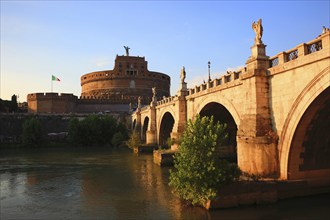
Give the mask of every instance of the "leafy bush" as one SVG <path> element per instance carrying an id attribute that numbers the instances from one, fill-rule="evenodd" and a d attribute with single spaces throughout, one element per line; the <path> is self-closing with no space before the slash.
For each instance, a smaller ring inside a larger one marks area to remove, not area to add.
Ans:
<path id="1" fill-rule="evenodd" d="M 113 135 L 112 140 L 111 142 L 113 147 L 117 147 L 121 145 L 124 140 L 124 138 L 123 134 L 119 131 L 117 132 Z"/>
<path id="2" fill-rule="evenodd" d="M 220 146 L 226 139 L 228 135 L 225 131 L 226 127 L 226 124 L 215 123 L 212 116 L 211 118 L 197 116 L 194 121 L 190 120 L 187 124 L 186 130 L 183 134 L 180 146 L 178 151 L 174 157 L 174 164 L 175 170 L 170 170 L 170 180 L 169 184 L 181 198 L 190 202 L 194 205 L 204 205 L 209 200 L 215 199 L 218 192 L 218 188 L 222 185 L 230 182 L 238 178 L 240 174 L 240 172 L 237 165 L 232 165 L 225 161 L 220 159 L 216 152 L 216 146 Z"/>
<path id="3" fill-rule="evenodd" d="M 123 139 L 127 139 L 127 130 L 125 126 L 121 123 L 117 123 L 116 119 L 110 116 L 91 115 L 80 121 L 76 118 L 71 119 L 69 126 L 69 139 L 75 144 L 86 146 L 98 145 L 102 146 L 103 145 L 112 145 L 112 141 L 114 136 L 116 132 L 120 132 Z"/>
<path id="4" fill-rule="evenodd" d="M 130 136 L 127 142 L 127 145 L 128 147 L 133 149 L 133 148 L 138 146 L 142 143 L 141 142 L 140 138 L 139 133 L 138 133 L 135 131 L 133 131 Z"/>
<path id="5" fill-rule="evenodd" d="M 29 147 L 39 146 L 42 144 L 43 138 L 41 137 L 43 137 L 41 124 L 39 120 L 35 118 L 31 118 L 24 121 L 23 126 L 23 132 L 22 137 L 23 145 Z"/>

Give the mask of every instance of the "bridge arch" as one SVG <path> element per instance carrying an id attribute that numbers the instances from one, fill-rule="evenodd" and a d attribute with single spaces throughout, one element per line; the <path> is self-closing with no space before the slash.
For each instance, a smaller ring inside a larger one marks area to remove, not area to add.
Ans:
<path id="1" fill-rule="evenodd" d="M 138 120 L 134 119 L 132 125 L 132 130 L 134 131 L 135 130 L 137 125 L 136 126 L 137 121 Z"/>
<path id="2" fill-rule="evenodd" d="M 224 146 L 217 148 L 219 155 L 223 158 L 228 160 L 232 162 L 237 162 L 237 144 L 236 140 L 237 132 L 237 125 L 233 117 L 227 109 L 222 105 L 217 102 L 209 102 L 203 107 L 199 113 L 201 117 L 205 116 L 209 116 L 207 117 L 213 116 L 214 120 L 214 121 L 218 121 L 223 124 L 227 124 L 228 139 L 227 140 Z"/>
<path id="3" fill-rule="evenodd" d="M 167 140 L 170 136 L 171 138 L 171 133 L 173 129 L 175 121 L 173 114 L 168 111 L 166 111 L 162 116 L 160 119 L 161 119 L 159 126 L 159 133 L 158 137 L 159 137 L 158 141 L 158 145 L 161 146 L 165 146 L 169 147 L 171 146 L 167 146 Z"/>
<path id="4" fill-rule="evenodd" d="M 329 143 L 328 134 L 324 133 L 329 131 L 329 127 L 330 83 L 329 79 L 330 67 L 328 67 L 322 71 L 304 88 L 295 101 L 285 121 L 281 135 L 280 141 L 278 146 L 280 163 L 280 177 L 283 179 L 318 179 L 330 174 L 330 164 L 321 164 L 314 159 L 319 160 L 329 153 L 324 151 L 329 151 Z M 316 143 L 316 141 L 321 141 L 321 143 Z"/>
<path id="5" fill-rule="evenodd" d="M 195 110 L 192 116 L 193 118 L 197 113 L 198 115 L 201 111 L 207 104 L 212 103 L 217 103 L 223 106 L 229 112 L 238 128 L 240 124 L 240 117 L 234 105 L 225 97 L 219 94 L 215 95 L 211 95 L 207 96 L 201 100 L 195 100 L 195 103 L 197 103 Z"/>
<path id="6" fill-rule="evenodd" d="M 141 140 L 142 142 L 146 142 L 146 134 L 150 123 L 149 122 L 149 118 L 150 117 L 146 116 L 143 121 L 142 127 Z"/>

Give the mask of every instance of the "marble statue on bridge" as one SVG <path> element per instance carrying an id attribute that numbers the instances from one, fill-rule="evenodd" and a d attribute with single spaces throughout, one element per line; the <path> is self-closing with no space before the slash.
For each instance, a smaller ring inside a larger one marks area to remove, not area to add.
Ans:
<path id="1" fill-rule="evenodd" d="M 185 67 L 183 66 L 181 70 L 180 76 L 181 82 L 182 83 L 186 82 L 185 81 L 186 76 Z"/>
<path id="2" fill-rule="evenodd" d="M 254 43 L 255 45 L 260 44 L 262 44 L 262 40 L 261 39 L 263 34 L 262 19 L 260 19 L 256 22 L 258 23 L 254 22 L 252 24 L 252 28 L 254 31 L 256 35 L 255 38 Z"/>

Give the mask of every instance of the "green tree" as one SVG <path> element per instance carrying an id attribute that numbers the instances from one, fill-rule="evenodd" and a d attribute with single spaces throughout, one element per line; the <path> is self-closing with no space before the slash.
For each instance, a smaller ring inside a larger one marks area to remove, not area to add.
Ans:
<path id="1" fill-rule="evenodd" d="M 123 139 L 126 140 L 130 137 L 129 136 L 128 130 L 124 123 L 120 122 L 119 122 L 117 126 L 117 127 L 116 131 L 119 132 L 121 132 L 122 136 L 123 134 Z"/>
<path id="2" fill-rule="evenodd" d="M 10 104 L 11 110 L 9 111 L 13 112 L 17 112 L 18 108 L 17 97 L 14 93 L 14 95 L 12 95 L 11 99 L 11 103 Z"/>
<path id="3" fill-rule="evenodd" d="M 24 121 L 23 126 L 23 132 L 22 137 L 23 145 L 26 146 L 30 147 L 39 146 L 42 144 L 42 129 L 41 124 L 39 120 L 35 118 L 31 118 Z"/>
<path id="4" fill-rule="evenodd" d="M 128 147 L 133 149 L 135 147 L 139 146 L 141 143 L 140 136 L 139 138 L 139 133 L 135 131 L 133 131 L 130 135 L 128 141 L 127 140 L 127 145 Z"/>
<path id="5" fill-rule="evenodd" d="M 124 140 L 124 138 L 123 134 L 119 131 L 115 133 L 112 138 L 111 142 L 113 147 L 117 147 L 121 145 Z"/>
<path id="6" fill-rule="evenodd" d="M 68 136 L 69 140 L 73 143 L 78 143 L 80 142 L 80 138 L 81 134 L 80 135 L 79 124 L 80 126 L 78 118 L 71 118 L 69 122 L 68 129 Z"/>
<path id="7" fill-rule="evenodd" d="M 99 117 L 100 119 L 100 124 L 101 138 L 100 143 L 105 144 L 111 144 L 113 136 L 117 131 L 117 120 L 111 116 L 105 115 L 107 116 L 103 116 Z"/>
<path id="8" fill-rule="evenodd" d="M 204 205 L 209 200 L 215 199 L 217 195 L 219 187 L 238 178 L 240 174 L 240 172 L 237 165 L 231 165 L 226 161 L 220 160 L 216 152 L 216 146 L 223 144 L 228 135 L 225 131 L 226 127 L 226 124 L 215 123 L 212 117 L 201 117 L 197 115 L 194 121 L 190 120 L 187 124 L 186 130 L 183 134 L 180 146 L 178 151 L 174 157 L 174 164 L 175 170 L 170 170 L 170 180 L 169 184 L 180 197 L 181 198 L 190 202 L 194 205 Z"/>
<path id="9" fill-rule="evenodd" d="M 119 132 L 121 133 L 121 141 L 127 139 L 127 129 L 119 123 L 117 125 L 117 120 L 110 116 L 91 115 L 80 121 L 76 118 L 70 120 L 69 127 L 69 137 L 72 143 L 85 146 L 89 146 L 98 145 L 98 146 L 111 145 L 114 143 L 118 144 L 119 140 L 119 133 L 114 140 L 114 135 Z"/>

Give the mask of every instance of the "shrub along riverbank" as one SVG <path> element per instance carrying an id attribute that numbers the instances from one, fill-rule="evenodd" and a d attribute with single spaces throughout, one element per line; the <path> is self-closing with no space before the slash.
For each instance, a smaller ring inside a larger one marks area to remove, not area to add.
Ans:
<path id="1" fill-rule="evenodd" d="M 122 142 L 128 139 L 128 131 L 124 124 L 120 123 L 121 122 L 117 123 L 116 119 L 110 116 L 105 116 L 91 115 L 86 118 L 80 121 L 76 118 L 71 119 L 70 124 L 69 122 L 68 137 L 70 142 L 76 145 L 89 146 L 102 146 L 107 145 L 111 146 L 116 147 L 120 146 Z"/>
<path id="2" fill-rule="evenodd" d="M 118 120 L 108 115 L 90 115 L 84 118 L 68 117 L 51 116 L 43 117 L 34 116 L 11 118 L 7 117 L 5 121 L 7 127 L 12 128 L 14 124 L 14 130 L 5 131 L 1 125 L 0 143 L 0 147 L 10 147 L 14 148 L 27 147 L 54 147 L 77 146 L 91 147 L 100 146 L 116 147 L 121 146 L 124 141 L 128 139 L 128 131 L 125 125 Z"/>
<path id="3" fill-rule="evenodd" d="M 236 164 L 231 164 L 225 160 L 221 160 L 215 149 L 222 145 L 226 139 L 228 135 L 226 132 L 226 125 L 218 122 L 214 122 L 213 117 L 201 117 L 197 115 L 194 120 L 189 120 L 183 135 L 179 150 L 174 155 L 174 169 L 170 171 L 170 180 L 169 185 L 173 188 L 174 192 L 178 194 L 180 198 L 189 202 L 195 205 L 205 206 L 211 200 L 213 200 L 217 197 L 219 188 L 222 186 L 237 180 L 242 173 Z"/>

